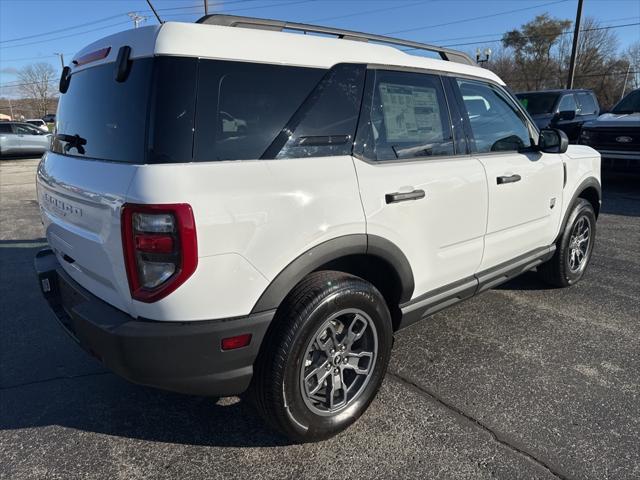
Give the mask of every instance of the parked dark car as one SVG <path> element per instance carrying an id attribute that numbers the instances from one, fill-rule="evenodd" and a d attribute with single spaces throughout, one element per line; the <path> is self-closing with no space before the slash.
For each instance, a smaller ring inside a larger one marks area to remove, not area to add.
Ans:
<path id="1" fill-rule="evenodd" d="M 54 123 L 56 119 L 56 114 L 47 114 L 41 119 L 43 120 L 47 123 Z"/>
<path id="2" fill-rule="evenodd" d="M 517 93 L 516 95 L 540 129 L 549 128 L 557 128 L 563 130 L 567 135 L 571 143 L 576 143 L 578 139 L 582 125 L 586 122 L 594 120 L 599 116 L 599 105 L 595 95 L 591 90 L 575 89 L 573 90 L 553 90 Z"/>
<path id="3" fill-rule="evenodd" d="M 588 145 L 599 151 L 602 157 L 602 168 L 630 171 L 640 171 L 640 89 L 636 89 L 623 98 L 610 112 L 602 115 L 597 119 L 583 125 L 578 143 Z"/>

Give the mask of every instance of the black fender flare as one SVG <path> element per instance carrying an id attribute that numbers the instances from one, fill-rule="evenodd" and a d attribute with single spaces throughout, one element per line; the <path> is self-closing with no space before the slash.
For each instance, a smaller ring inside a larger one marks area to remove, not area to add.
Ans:
<path id="1" fill-rule="evenodd" d="M 327 263 L 352 255 L 369 255 L 377 257 L 387 262 L 396 272 L 401 284 L 401 293 L 400 304 L 408 301 L 413 294 L 414 286 L 414 278 L 410 264 L 403 252 L 393 243 L 381 237 L 364 234 L 352 234 L 331 239 L 313 247 L 298 257 L 289 264 L 274 278 L 255 304 L 251 313 L 256 313 L 276 309 L 282 302 L 288 293 L 307 275 Z"/>
<path id="2" fill-rule="evenodd" d="M 594 177 L 588 177 L 579 184 L 574 193 L 567 209 L 564 214 L 559 231 L 553 243 L 555 244 L 562 235 L 566 227 L 567 222 L 578 198 L 586 189 L 591 187 L 595 189 L 597 193 L 600 205 L 602 201 L 602 190 L 600 182 Z"/>

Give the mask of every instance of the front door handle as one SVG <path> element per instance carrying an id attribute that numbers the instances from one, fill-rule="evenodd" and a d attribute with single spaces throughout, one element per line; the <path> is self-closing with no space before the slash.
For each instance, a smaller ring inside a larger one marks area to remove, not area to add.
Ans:
<path id="1" fill-rule="evenodd" d="M 507 176 L 501 176 L 497 177 L 497 183 L 498 185 L 517 182 L 521 180 L 521 176 L 517 174 L 513 174 L 515 175 Z"/>
<path id="2" fill-rule="evenodd" d="M 401 192 L 387 193 L 385 196 L 385 200 L 387 204 L 400 202 L 404 201 L 415 200 L 425 198 L 426 194 L 424 190 L 420 189 L 417 189 L 410 192 Z"/>

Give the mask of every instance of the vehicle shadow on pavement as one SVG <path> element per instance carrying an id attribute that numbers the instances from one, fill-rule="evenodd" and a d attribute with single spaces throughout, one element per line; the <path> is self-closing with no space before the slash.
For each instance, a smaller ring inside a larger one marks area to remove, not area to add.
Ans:
<path id="1" fill-rule="evenodd" d="M 616 215 L 640 217 L 640 208 L 638 208 L 638 201 L 640 201 L 640 173 L 634 175 L 609 172 L 603 172 L 602 177 L 603 200 L 602 202 L 601 213 Z"/>
<path id="2" fill-rule="evenodd" d="M 132 384 L 110 373 L 96 360 L 83 351 L 59 326 L 39 290 L 32 260 L 38 251 L 45 247 L 45 238 L 24 240 L 0 240 L 0 313 L 0 430 L 34 428 L 55 425 L 78 430 L 141 440 L 189 445 L 251 447 L 282 446 L 290 443 L 286 438 L 270 431 L 246 399 L 228 398 L 218 400 L 177 394 Z"/>

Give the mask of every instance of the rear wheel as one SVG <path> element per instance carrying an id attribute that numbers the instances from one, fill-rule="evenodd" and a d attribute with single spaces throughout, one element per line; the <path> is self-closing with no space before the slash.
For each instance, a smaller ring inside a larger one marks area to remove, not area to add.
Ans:
<path id="1" fill-rule="evenodd" d="M 381 294 L 369 283 L 358 277 L 338 272 L 313 272 L 292 291 L 279 309 L 272 328 L 263 344 L 263 349 L 256 363 L 252 392 L 257 408 L 269 424 L 295 441 L 315 441 L 327 438 L 345 429 L 365 411 L 379 389 L 389 361 L 392 343 L 392 331 L 389 311 Z"/>
<path id="2" fill-rule="evenodd" d="M 585 272 L 590 260 L 594 245 L 596 230 L 596 219 L 593 207 L 587 200 L 579 198 L 571 213 L 564 230 L 556 245 L 556 251 L 553 257 L 547 262 L 538 267 L 538 271 L 542 279 L 549 284 L 560 287 L 571 286 L 581 279 Z"/>

